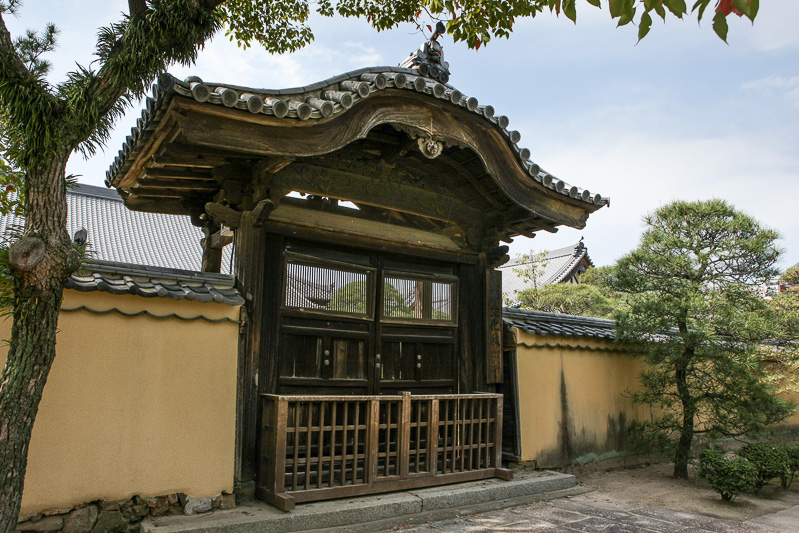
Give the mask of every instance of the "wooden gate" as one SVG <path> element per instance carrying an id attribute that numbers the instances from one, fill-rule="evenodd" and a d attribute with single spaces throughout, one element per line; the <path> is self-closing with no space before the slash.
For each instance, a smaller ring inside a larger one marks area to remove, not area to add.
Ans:
<path id="1" fill-rule="evenodd" d="M 502 440 L 502 394 L 438 395 L 414 395 L 404 392 L 395 396 L 311 396 L 263 395 L 263 416 L 258 496 L 283 510 L 291 510 L 295 503 L 431 486 L 492 477 L 510 479 L 511 472 L 501 468 Z"/>

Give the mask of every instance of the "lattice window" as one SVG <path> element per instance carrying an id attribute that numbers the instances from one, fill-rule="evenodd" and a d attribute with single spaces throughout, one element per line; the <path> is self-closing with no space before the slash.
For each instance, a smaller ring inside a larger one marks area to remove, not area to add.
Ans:
<path id="1" fill-rule="evenodd" d="M 292 253 L 287 253 L 284 307 L 306 311 L 341 314 L 350 316 L 371 317 L 374 299 L 374 269 Z"/>
<path id="2" fill-rule="evenodd" d="M 456 323 L 456 296 L 457 278 L 448 276 L 434 277 L 418 276 L 395 272 L 386 272 L 383 277 L 383 290 L 382 317 L 391 321 L 408 322 L 424 322 L 432 324 L 446 324 L 450 325 Z"/>

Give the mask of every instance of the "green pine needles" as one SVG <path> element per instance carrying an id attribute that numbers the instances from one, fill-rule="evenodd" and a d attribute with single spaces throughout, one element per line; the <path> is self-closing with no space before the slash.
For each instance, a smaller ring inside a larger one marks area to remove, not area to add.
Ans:
<path id="1" fill-rule="evenodd" d="M 646 228 L 638 248 L 618 261 L 614 287 L 625 294 L 629 310 L 621 315 L 618 324 L 618 340 L 645 354 L 649 369 L 641 375 L 642 390 L 633 394 L 633 400 L 652 406 L 652 420 L 633 425 L 634 435 L 649 445 L 656 443 L 672 455 L 675 462 L 675 477 L 687 478 L 687 467 L 695 435 L 713 438 L 755 434 L 767 426 L 785 420 L 793 411 L 794 405 L 778 396 L 769 374 L 796 371 L 797 358 L 785 358 L 782 365 L 771 366 L 760 346 L 775 339 L 786 339 L 784 323 L 762 295 L 762 287 L 779 272 L 774 268 L 781 252 L 775 241 L 779 235 L 720 199 L 701 202 L 674 202 L 645 217 Z"/>

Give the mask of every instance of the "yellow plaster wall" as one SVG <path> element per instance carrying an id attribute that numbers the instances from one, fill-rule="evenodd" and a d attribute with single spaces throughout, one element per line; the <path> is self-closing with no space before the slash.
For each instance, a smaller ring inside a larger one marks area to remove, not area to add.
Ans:
<path id="1" fill-rule="evenodd" d="M 622 449 L 625 443 L 624 430 L 630 421 L 648 416 L 648 410 L 642 406 L 634 406 L 623 393 L 638 386 L 638 379 L 643 363 L 626 353 L 615 351 L 619 347 L 607 341 L 535 336 L 517 330 L 517 363 L 519 398 L 519 418 L 521 433 L 521 456 L 524 461 L 536 460 L 538 468 L 550 468 L 564 466 L 580 455 L 591 452 L 599 453 Z M 579 347 L 583 349 L 574 349 L 565 346 Z"/>
<path id="2" fill-rule="evenodd" d="M 45 388 L 32 435 L 21 513 L 25 514 L 100 499 L 123 499 L 136 494 L 151 496 L 180 492 L 199 497 L 214 496 L 233 489 L 238 325 L 230 322 L 185 321 L 142 316 L 129 318 L 116 313 L 100 315 L 81 311 L 60 313 L 55 360 Z M 97 310 L 118 309 L 130 313 L 146 310 L 157 315 L 177 314 L 184 317 L 239 318 L 239 307 L 125 295 L 66 290 L 62 308 L 69 309 L 84 306 Z M 10 338 L 11 319 L 0 322 L 0 338 Z"/>

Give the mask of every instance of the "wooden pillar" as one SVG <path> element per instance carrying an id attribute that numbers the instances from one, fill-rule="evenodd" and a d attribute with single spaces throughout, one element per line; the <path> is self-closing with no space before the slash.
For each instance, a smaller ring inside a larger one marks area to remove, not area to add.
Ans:
<path id="1" fill-rule="evenodd" d="M 213 241 L 214 235 L 221 230 L 221 226 L 211 219 L 204 225 L 202 229 L 204 237 L 201 241 L 203 250 L 201 270 L 204 272 L 220 273 L 221 269 L 222 252 L 223 246 L 215 246 Z"/>
<path id="2" fill-rule="evenodd" d="M 503 379 L 502 339 L 503 333 L 502 310 L 502 275 L 500 271 L 487 268 L 485 272 L 486 286 L 486 295 L 485 308 L 486 312 L 485 321 L 486 326 L 485 333 L 485 349 L 486 383 L 491 384 L 502 383 Z"/>
<path id="3" fill-rule="evenodd" d="M 264 393 L 276 393 L 277 378 L 276 374 L 278 315 L 277 311 L 282 294 L 282 284 L 283 266 L 282 261 L 283 241 L 282 237 L 268 233 L 264 227 L 254 227 L 248 223 L 242 223 L 235 235 L 235 271 L 237 288 L 246 300 L 246 324 L 240 335 L 237 391 L 236 444 L 236 487 L 250 487 L 256 479 L 259 464 L 260 428 L 260 395 Z"/>

